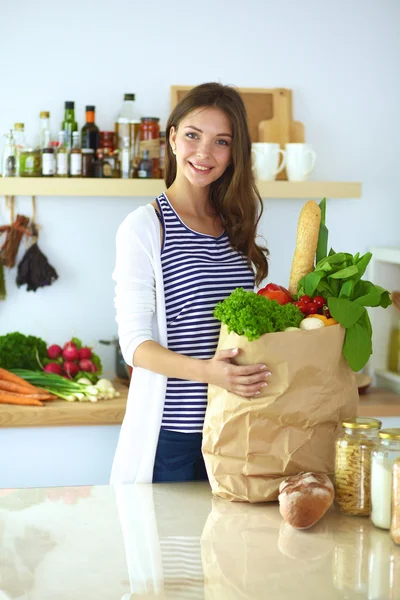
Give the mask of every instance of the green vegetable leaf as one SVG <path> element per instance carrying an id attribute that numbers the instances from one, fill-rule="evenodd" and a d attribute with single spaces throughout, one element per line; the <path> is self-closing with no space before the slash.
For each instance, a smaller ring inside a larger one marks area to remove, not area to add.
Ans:
<path id="1" fill-rule="evenodd" d="M 352 295 L 354 288 L 354 283 L 353 279 L 347 279 L 342 285 L 340 289 L 339 296 L 341 298 L 343 298 L 350 299 Z"/>
<path id="2" fill-rule="evenodd" d="M 310 296 L 310 297 L 314 296 L 317 289 L 322 278 L 325 277 L 325 273 L 321 271 L 314 270 L 302 278 L 299 282 L 299 286 L 304 289 L 304 293 Z"/>
<path id="3" fill-rule="evenodd" d="M 372 353 L 372 342 L 371 337 L 365 323 L 361 320 L 346 329 L 346 334 L 343 349 L 343 353 L 349 365 L 355 372 L 359 371 L 364 367 Z"/>
<path id="4" fill-rule="evenodd" d="M 73 337 L 71 340 L 71 342 L 75 344 L 78 350 L 82 348 L 83 345 L 81 340 L 79 338 Z"/>
<path id="5" fill-rule="evenodd" d="M 335 279 L 347 279 L 356 275 L 358 275 L 358 271 L 357 266 L 353 265 L 352 265 L 328 275 L 328 277 Z"/>
<path id="6" fill-rule="evenodd" d="M 361 278 L 365 272 L 368 265 L 372 257 L 372 253 L 368 252 L 365 254 L 359 259 L 355 263 L 356 266 L 358 270 L 359 278 L 360 280 Z"/>
<path id="7" fill-rule="evenodd" d="M 328 298 L 328 307 L 332 317 L 347 329 L 354 325 L 360 318 L 366 310 L 364 307 L 357 304 L 344 298 Z"/>
<path id="8" fill-rule="evenodd" d="M 327 256 L 328 238 L 328 230 L 326 226 L 326 198 L 323 198 L 319 204 L 321 211 L 321 221 L 320 225 L 318 241 L 316 253 L 316 261 L 317 263 L 321 260 Z"/>

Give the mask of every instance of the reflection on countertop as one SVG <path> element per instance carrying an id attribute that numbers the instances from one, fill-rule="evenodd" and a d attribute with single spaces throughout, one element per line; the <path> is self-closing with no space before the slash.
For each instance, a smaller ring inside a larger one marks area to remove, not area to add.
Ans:
<path id="1" fill-rule="evenodd" d="M 364 598 L 368 600 L 392 600 L 400 598 L 400 548 L 393 543 L 388 532 L 376 529 L 368 519 L 342 516 L 334 508 L 313 528 L 307 531 L 297 531 L 282 521 L 276 503 L 256 505 L 229 502 L 212 497 L 208 483 L 171 484 L 12 490 L 0 490 L 0 599 L 59 600 L 82 600 L 86 598 L 128 600 L 151 598 L 181 600 L 276 600 L 291 598 L 298 600 L 320 600 Z"/>

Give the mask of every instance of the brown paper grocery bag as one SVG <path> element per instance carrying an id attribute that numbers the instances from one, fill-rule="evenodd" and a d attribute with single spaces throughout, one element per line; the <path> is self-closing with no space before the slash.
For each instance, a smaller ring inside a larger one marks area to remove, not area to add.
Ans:
<path id="1" fill-rule="evenodd" d="M 251 343 L 245 336 L 229 333 L 226 326 L 222 325 L 217 350 L 239 347 L 241 351 L 234 363 L 242 365 L 265 363 L 271 372 L 268 383 L 259 396 L 247 399 L 213 385 L 208 386 L 208 404 L 204 424 L 202 450 L 213 494 L 232 501 L 263 502 L 277 500 L 279 483 L 285 478 L 303 471 L 311 471 L 333 475 L 335 444 L 342 420 L 358 413 L 358 393 L 354 373 L 348 365 L 342 353 L 345 330 L 339 325 L 308 331 L 303 330 L 266 334 Z"/>

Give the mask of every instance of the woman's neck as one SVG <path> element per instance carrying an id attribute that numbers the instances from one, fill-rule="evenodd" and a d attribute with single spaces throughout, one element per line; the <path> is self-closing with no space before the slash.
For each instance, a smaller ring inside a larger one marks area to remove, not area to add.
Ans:
<path id="1" fill-rule="evenodd" d="M 167 192 L 168 198 L 177 210 L 198 217 L 211 216 L 214 212 L 211 208 L 209 194 L 210 196 L 210 186 L 204 187 L 196 187 L 191 185 L 189 181 L 185 178 L 182 182 L 176 179 L 168 189 Z"/>

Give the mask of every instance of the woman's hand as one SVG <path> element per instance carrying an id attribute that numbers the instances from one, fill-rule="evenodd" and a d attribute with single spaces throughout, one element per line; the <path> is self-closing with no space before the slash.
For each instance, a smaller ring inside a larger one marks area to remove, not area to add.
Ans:
<path id="1" fill-rule="evenodd" d="M 240 349 L 236 349 L 222 350 L 218 351 L 213 358 L 206 361 L 207 365 L 206 371 L 207 377 L 207 383 L 216 385 L 238 395 L 245 397 L 250 397 L 257 396 L 262 388 L 267 385 L 266 380 L 271 373 L 265 364 L 258 364 L 243 366 L 238 366 L 231 363 L 231 359 L 238 355 Z"/>

